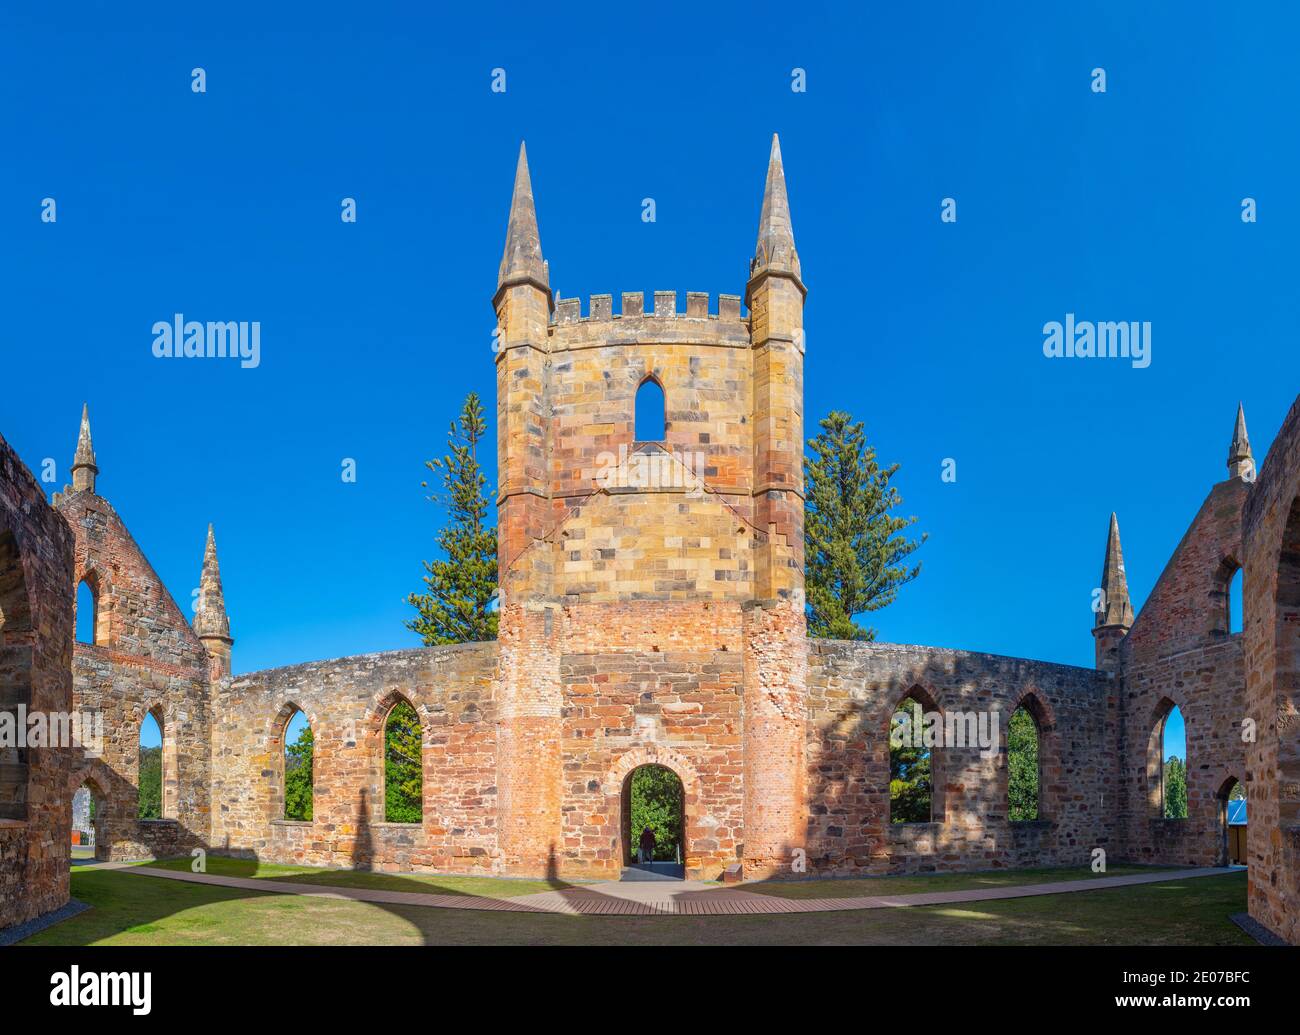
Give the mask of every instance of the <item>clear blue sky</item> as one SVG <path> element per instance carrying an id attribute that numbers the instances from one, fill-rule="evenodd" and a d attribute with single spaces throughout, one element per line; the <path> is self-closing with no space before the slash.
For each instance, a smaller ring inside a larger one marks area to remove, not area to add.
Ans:
<path id="1" fill-rule="evenodd" d="M 1236 404 L 1243 399 L 1257 455 L 1269 444 L 1296 392 L 1294 246 L 1300 227 L 1296 16 L 1221 4 L 1067 5 L 876 4 L 837 11 L 818 5 L 455 5 L 223 5 L 199 12 L 169 4 L 8 6 L 0 17 L 0 276 L 6 288 L 6 391 L 0 429 L 34 470 L 53 457 L 66 483 L 82 400 L 90 401 L 102 492 L 123 516 L 173 595 L 188 611 L 209 520 L 216 528 L 239 670 L 416 644 L 402 624 L 441 516 L 422 496 L 423 461 L 443 450 L 447 424 L 470 389 L 492 399 L 491 306 L 518 143 L 526 137 L 551 284 L 566 295 L 663 289 L 741 292 L 753 246 L 770 133 L 780 131 L 807 296 L 807 424 L 838 406 L 862 419 L 923 531 L 923 576 L 874 621 L 882 638 L 1092 664 L 1090 595 L 1099 578 L 1109 512 L 1118 511 L 1134 603 L 1141 603 L 1224 463 Z M 151 326 L 179 312 L 192 319 L 261 321 L 262 365 L 154 359 Z M 1152 365 L 1044 358 L 1042 325 L 1070 312 L 1082 319 L 1151 321 Z M 358 223 L 340 222 L 341 198 L 358 199 Z M 1245 196 L 1258 199 L 1259 222 L 1240 221 Z M 942 198 L 956 198 L 958 222 L 939 221 Z M 190 92 L 193 67 L 207 70 L 207 94 Z M 40 221 L 42 198 L 57 200 L 57 224 Z M 490 92 L 492 68 L 506 68 L 506 94 Z M 1107 93 L 1089 89 L 1095 66 L 1107 69 Z M 807 93 L 790 90 L 792 68 L 806 69 Z M 356 484 L 340 480 L 343 458 L 357 460 Z M 957 483 L 940 481 L 943 459 L 957 460 Z M 641 222 L 644 197 L 656 199 L 657 223 Z"/>
<path id="2" fill-rule="evenodd" d="M 1180 709 L 1176 705 L 1169 714 L 1164 725 L 1162 753 L 1166 762 L 1171 757 L 1176 757 L 1187 761 L 1185 723 Z"/>

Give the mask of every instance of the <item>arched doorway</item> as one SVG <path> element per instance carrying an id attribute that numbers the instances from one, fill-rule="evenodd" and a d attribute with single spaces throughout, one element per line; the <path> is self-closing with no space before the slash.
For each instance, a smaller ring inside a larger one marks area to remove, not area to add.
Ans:
<path id="1" fill-rule="evenodd" d="M 622 838 L 624 870 L 623 880 L 683 879 L 685 871 L 685 794 L 681 778 L 670 767 L 650 762 L 634 768 L 624 779 L 622 789 Z M 650 836 L 644 836 L 648 828 Z"/>
<path id="2" fill-rule="evenodd" d="M 1219 816 L 1220 836 L 1219 865 L 1246 865 L 1247 802 L 1244 786 L 1234 777 L 1228 777 L 1217 794 Z"/>
<path id="3" fill-rule="evenodd" d="M 106 798 L 94 779 L 86 779 L 73 794 L 71 807 L 72 815 L 72 834 L 71 857 L 72 865 L 98 860 L 103 861 L 109 858 L 106 815 Z"/>

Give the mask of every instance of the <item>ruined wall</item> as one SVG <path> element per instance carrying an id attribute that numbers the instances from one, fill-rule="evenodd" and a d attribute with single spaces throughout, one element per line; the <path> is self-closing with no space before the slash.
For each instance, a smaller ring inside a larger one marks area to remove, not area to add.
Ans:
<path id="1" fill-rule="evenodd" d="M 392 652 L 310 663 L 238 676 L 219 689 L 215 703 L 212 738 L 214 815 L 212 845 L 215 851 L 283 863 L 418 872 L 492 872 L 496 867 L 497 829 L 496 719 L 493 686 L 497 649 L 493 642 Z M 415 825 L 384 821 L 384 726 L 391 708 L 404 697 L 420 715 L 423 743 L 423 820 Z M 284 726 L 299 708 L 306 715 L 313 734 L 313 820 L 294 821 L 283 818 Z"/>
<path id="2" fill-rule="evenodd" d="M 65 521 L 46 503 L 44 492 L 4 439 L 0 436 L 0 710 L 16 716 L 20 704 L 30 712 L 69 713 L 73 708 L 71 661 L 74 621 L 72 610 L 73 536 Z M 71 815 L 68 782 L 73 753 L 60 747 L 0 748 L 0 929 L 60 907 L 68 900 Z"/>
<path id="3" fill-rule="evenodd" d="M 1297 399 L 1273 443 L 1245 509 L 1244 555 L 1245 571 L 1246 710 L 1257 726 L 1257 742 L 1247 745 L 1249 901 L 1250 915 L 1295 945 L 1300 942 L 1300 403 Z"/>
<path id="4" fill-rule="evenodd" d="M 105 740 L 100 758 L 80 766 L 72 778 L 88 780 L 104 807 L 96 858 L 118 860 L 173 856 L 207 843 L 210 830 L 210 785 L 208 661 L 205 649 L 112 506 L 90 489 L 56 495 L 55 505 L 75 534 L 75 576 L 90 585 L 96 604 L 95 643 L 76 643 L 72 661 L 74 699 L 79 710 L 98 711 L 103 717 Z M 162 819 L 142 820 L 137 816 L 141 724 L 152 711 L 162 731 Z"/>
<path id="5" fill-rule="evenodd" d="M 1112 762 L 1117 735 L 1118 691 L 1107 675 L 1086 669 L 969 652 L 889 644 L 810 640 L 808 673 L 808 784 L 807 875 L 814 876 L 915 872 L 1089 863 L 1092 849 L 1102 847 L 1112 861 L 1122 857 L 1114 816 L 1118 781 Z M 982 757 L 979 747 L 933 749 L 935 822 L 891 823 L 889 793 L 889 726 L 894 709 L 910 693 L 928 710 L 1000 713 L 1000 749 L 994 757 Z M 1039 728 L 1040 796 L 1038 821 L 1008 821 L 1006 721 L 1021 703 L 1029 707 Z"/>
<path id="6" fill-rule="evenodd" d="M 1245 746 L 1240 725 L 1245 715 L 1242 636 L 1229 634 L 1228 587 L 1242 557 L 1242 509 L 1250 490 L 1249 483 L 1237 477 L 1215 485 L 1169 561 L 1123 642 L 1119 653 L 1123 682 L 1121 738 L 1118 753 L 1127 854 L 1136 861 L 1165 864 L 1218 865 L 1226 861 L 1226 822 L 1223 801 L 1234 780 L 1246 782 Z M 1161 730 L 1165 716 L 1177 704 L 1186 726 L 1188 818 L 1163 818 Z"/>

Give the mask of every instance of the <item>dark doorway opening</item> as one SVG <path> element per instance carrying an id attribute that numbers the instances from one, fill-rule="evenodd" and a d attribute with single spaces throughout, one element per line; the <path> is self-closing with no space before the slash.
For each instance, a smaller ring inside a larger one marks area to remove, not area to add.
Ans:
<path id="1" fill-rule="evenodd" d="M 622 791 L 622 838 L 625 867 L 622 880 L 671 880 L 684 878 L 686 860 L 684 794 L 681 780 L 674 771 L 662 765 L 648 764 L 634 769 L 624 780 Z"/>

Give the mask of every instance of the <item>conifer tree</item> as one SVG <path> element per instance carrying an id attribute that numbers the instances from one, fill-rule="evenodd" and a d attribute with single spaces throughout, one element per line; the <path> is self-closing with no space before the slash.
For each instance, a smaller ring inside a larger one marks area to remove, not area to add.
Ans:
<path id="1" fill-rule="evenodd" d="M 447 508 L 449 521 L 436 538 L 444 559 L 424 562 L 426 592 L 409 594 L 408 601 L 417 611 L 417 617 L 406 622 L 407 627 L 418 633 L 426 646 L 496 639 L 498 615 L 490 609 L 497 583 L 497 540 L 495 528 L 487 523 L 490 503 L 485 491 L 487 483 L 476 457 L 477 446 L 487 432 L 482 405 L 476 393 L 469 393 L 459 417 L 450 425 L 447 456 L 425 462 L 427 467 L 441 477 L 444 495 L 430 494 L 430 500 Z"/>
<path id="2" fill-rule="evenodd" d="M 1038 820 L 1039 798 L 1039 748 L 1037 727 L 1028 711 L 1022 707 L 1013 712 L 1008 723 L 1008 819 L 1013 822 Z"/>
<path id="3" fill-rule="evenodd" d="M 1169 819 L 1186 819 L 1188 815 L 1187 782 L 1185 761 L 1177 756 L 1171 754 L 1164 766 L 1164 791 L 1165 799 L 1164 818 Z"/>
<path id="4" fill-rule="evenodd" d="M 138 816 L 142 819 L 161 819 L 161 746 L 147 747 L 141 746 L 138 781 Z"/>
<path id="5" fill-rule="evenodd" d="M 405 701 L 399 701 L 391 710 L 385 726 L 385 821 L 397 823 L 419 823 L 422 817 L 422 733 L 418 715 L 413 707 Z"/>
<path id="6" fill-rule="evenodd" d="M 295 742 L 287 747 L 285 754 L 284 787 L 285 791 L 285 818 L 290 820 L 309 821 L 313 819 L 313 795 L 314 791 L 313 770 L 314 738 L 310 725 L 304 724 Z"/>
<path id="7" fill-rule="evenodd" d="M 920 703 L 909 698 L 899 703 L 891 720 L 890 759 L 890 818 L 892 823 L 909 823 L 930 822 L 932 818 L 933 784 L 931 749 L 924 746 L 916 719 L 921 713 Z M 896 727 L 907 732 L 896 744 L 892 732 Z M 900 713 L 905 722 L 900 723 Z"/>
<path id="8" fill-rule="evenodd" d="M 877 463 L 875 449 L 867 443 L 863 424 L 842 411 L 834 411 L 820 423 L 821 432 L 808 442 L 809 453 L 805 460 L 805 534 L 806 588 L 810 636 L 859 640 L 874 640 L 875 630 L 855 623 L 855 615 L 883 608 L 894 600 L 900 588 L 918 576 L 922 566 L 907 567 L 905 560 L 928 536 L 913 541 L 900 534 L 917 519 L 892 516 L 891 511 L 903 502 L 890 480 L 900 466 L 896 463 L 883 468 Z"/>

